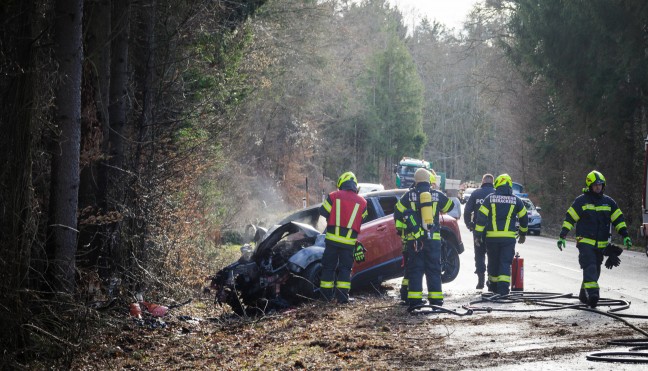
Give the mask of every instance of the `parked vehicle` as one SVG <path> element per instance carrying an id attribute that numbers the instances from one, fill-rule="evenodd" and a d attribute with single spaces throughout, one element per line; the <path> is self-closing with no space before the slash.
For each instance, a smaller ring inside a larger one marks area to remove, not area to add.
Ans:
<path id="1" fill-rule="evenodd" d="M 448 212 L 447 215 L 451 216 L 456 219 L 459 220 L 461 219 L 462 212 L 460 199 L 458 197 L 454 197 L 448 196 L 448 198 L 452 201 L 454 205 L 453 209 Z"/>
<path id="2" fill-rule="evenodd" d="M 324 235 L 315 227 L 322 220 L 318 213 L 319 204 L 295 213 L 271 228 L 254 250 L 250 245 L 243 245 L 241 258 L 212 276 L 210 288 L 215 291 L 215 301 L 220 304 L 228 304 L 237 314 L 261 314 L 269 310 L 285 308 L 319 296 L 319 277 L 321 270 L 321 260 L 324 249 Z M 351 280 L 353 291 L 361 288 L 403 275 L 402 258 L 402 242 L 395 228 L 393 214 L 396 202 L 408 190 L 399 189 L 368 193 L 364 196 L 367 201 L 368 219 L 362 225 L 358 239 L 367 249 L 365 262 L 354 264 Z M 459 255 L 464 251 L 456 218 L 441 214 L 442 258 L 442 282 L 452 282 L 457 277 L 460 267 Z"/>
<path id="3" fill-rule="evenodd" d="M 358 193 L 361 194 L 365 194 L 370 192 L 381 191 L 385 189 L 383 185 L 382 184 L 370 183 L 358 183 Z"/>
<path id="4" fill-rule="evenodd" d="M 464 204 L 467 202 L 471 195 L 476 189 L 471 187 L 470 188 L 466 188 L 463 192 L 462 198 L 459 200 Z"/>
<path id="5" fill-rule="evenodd" d="M 535 206 L 530 199 L 521 197 L 522 200 L 527 210 L 528 220 L 528 233 L 531 234 L 540 235 L 541 229 L 542 218 L 539 212 L 542 209 L 538 206 Z"/>
<path id="6" fill-rule="evenodd" d="M 526 198 L 528 197 L 528 193 L 525 193 L 524 190 L 524 186 L 521 184 L 516 182 L 512 182 L 512 188 L 513 194 L 518 196 L 522 198 Z"/>
<path id="7" fill-rule="evenodd" d="M 410 188 L 414 183 L 414 174 L 418 168 L 423 168 L 427 170 L 432 170 L 432 165 L 429 161 L 407 157 L 403 157 L 399 162 L 399 164 L 394 166 L 394 171 L 396 174 L 396 188 Z M 437 173 L 439 183 L 443 183 L 445 175 L 442 177 Z"/>

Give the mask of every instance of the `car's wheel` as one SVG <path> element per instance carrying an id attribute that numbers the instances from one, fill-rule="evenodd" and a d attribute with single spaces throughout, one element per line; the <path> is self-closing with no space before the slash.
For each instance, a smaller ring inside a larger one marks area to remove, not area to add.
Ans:
<path id="1" fill-rule="evenodd" d="M 442 283 L 447 283 L 452 281 L 458 276 L 460 268 L 460 261 L 457 247 L 455 246 L 453 242 L 443 239 L 442 238 L 441 265 L 442 273 L 441 277 Z"/>
<path id="2" fill-rule="evenodd" d="M 316 261 L 307 266 L 307 267 L 300 275 L 296 275 L 292 278 L 291 296 L 297 301 L 303 301 L 309 299 L 319 299 L 319 294 L 320 278 L 322 266 L 320 261 Z"/>

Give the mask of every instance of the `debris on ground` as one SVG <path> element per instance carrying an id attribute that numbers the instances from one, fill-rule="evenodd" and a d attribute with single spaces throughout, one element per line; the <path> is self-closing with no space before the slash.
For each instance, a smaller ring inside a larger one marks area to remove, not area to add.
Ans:
<path id="1" fill-rule="evenodd" d="M 142 313 L 142 319 L 127 321 L 123 316 L 107 318 L 97 330 L 103 334 L 92 338 L 74 361 L 71 369 L 100 369 L 105 370 L 134 368 L 185 369 L 355 369 L 359 368 L 386 369 L 435 369 L 454 370 L 483 368 L 520 369 L 520 365 L 533 365 L 537 368 L 560 369 L 569 365 L 572 370 L 593 368 L 592 362 L 584 359 L 588 352 L 610 349 L 606 342 L 613 338 L 636 336 L 636 332 L 613 319 L 587 312 L 566 310 L 553 312 L 515 313 L 482 312 L 471 315 L 459 316 L 441 312 L 414 316 L 394 298 L 382 296 L 357 297 L 352 304 L 341 306 L 312 302 L 290 310 L 260 317 L 242 317 L 207 300 L 198 300 L 174 310 L 165 320 Z M 474 298 L 457 296 L 447 300 L 444 309 L 462 311 L 461 305 Z M 648 328 L 644 320 L 638 326 Z"/>

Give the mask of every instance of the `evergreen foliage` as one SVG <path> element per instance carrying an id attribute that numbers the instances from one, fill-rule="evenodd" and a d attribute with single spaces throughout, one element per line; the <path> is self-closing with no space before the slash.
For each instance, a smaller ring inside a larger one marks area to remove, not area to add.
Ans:
<path id="1" fill-rule="evenodd" d="M 476 7 L 459 33 L 425 19 L 410 29 L 407 18 L 387 0 L 208 0 L 76 1 L 83 6 L 83 32 L 55 35 L 56 6 L 74 2 L 26 0 L 6 2 L 0 9 L 0 92 L 4 100 L 0 112 L 0 221 L 0 290 L 0 323 L 10 336 L 0 342 L 5 350 L 2 368 L 10 368 L 45 349 L 71 357 L 65 348 L 80 341 L 85 304 L 146 291 L 162 295 L 192 291 L 214 266 L 204 260 L 215 255 L 223 241 L 245 242 L 240 231 L 246 224 L 271 224 L 285 211 L 321 201 L 341 172 L 353 170 L 361 182 L 382 182 L 387 189 L 394 186 L 393 166 L 403 156 L 422 156 L 450 178 L 477 181 L 483 173 L 508 173 L 524 185 L 543 208 L 543 228 L 557 228 L 570 201 L 580 192 L 586 174 L 595 168 L 607 177 L 606 191 L 618 201 L 633 234 L 640 220 L 643 140 L 647 133 L 648 49 L 648 9 L 643 0 L 542 1 L 520 0 L 490 0 Z M 101 285 L 99 294 L 88 289 L 95 280 Z M 39 333 L 29 330 L 38 326 L 46 331 Z"/>

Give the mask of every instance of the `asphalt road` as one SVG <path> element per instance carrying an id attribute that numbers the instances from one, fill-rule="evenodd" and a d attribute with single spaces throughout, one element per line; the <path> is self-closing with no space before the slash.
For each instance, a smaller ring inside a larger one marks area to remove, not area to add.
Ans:
<path id="1" fill-rule="evenodd" d="M 542 236 L 527 236 L 526 243 L 517 245 L 516 250 L 524 260 L 524 290 L 539 292 L 572 293 L 577 296 L 582 280 L 582 274 L 578 262 L 578 251 L 573 241 L 568 241 L 566 248 L 561 251 L 556 246 L 556 237 Z M 620 257 L 621 265 L 612 269 L 606 269 L 603 265 L 600 280 L 601 298 L 620 299 L 631 302 L 630 308 L 622 313 L 648 315 L 648 258 L 645 253 L 632 251 L 624 251 Z M 464 253 L 460 255 L 461 261 L 461 268 L 460 273 L 456 280 L 446 285 L 445 290 L 475 291 L 477 277 L 474 273 L 474 252 L 472 240 L 472 235 L 460 220 L 460 229 L 465 248 Z"/>
<path id="2" fill-rule="evenodd" d="M 587 361 L 585 356 L 592 351 L 627 351 L 628 347 L 606 345 L 605 341 L 619 337 L 617 328 L 627 328 L 619 322 L 599 314 L 576 310 L 561 310 L 548 312 L 520 313 L 477 313 L 466 318 L 485 320 L 477 326 L 455 326 L 453 340 L 459 342 L 465 338 L 470 338 L 472 343 L 454 356 L 459 359 L 472 351 L 483 355 L 495 353 L 503 355 L 518 352 L 519 361 L 505 361 L 494 367 L 476 363 L 472 369 L 505 371 L 534 370 L 562 371 L 566 369 L 575 370 L 603 370 L 630 371 L 647 369 L 646 364 L 607 363 Z M 573 241 L 568 241 L 566 249 L 558 250 L 554 236 L 528 236 L 525 243 L 517 246 L 516 250 L 524 260 L 524 293 L 534 292 L 570 294 L 577 296 L 582 280 L 582 274 L 578 262 L 578 252 Z M 630 308 L 617 313 L 648 316 L 648 258 L 644 252 L 623 251 L 620 266 L 610 270 L 604 268 L 599 280 L 602 298 L 630 301 Z M 472 235 L 460 219 L 459 225 L 465 250 L 460 256 L 461 268 L 458 277 L 452 282 L 443 285 L 443 290 L 446 300 L 444 307 L 462 312 L 462 306 L 474 302 L 476 306 L 490 306 L 480 301 L 483 290 L 477 290 Z M 631 318 L 628 322 L 644 328 L 648 319 Z M 524 352 L 538 352 L 536 360 L 523 358 Z M 530 336 L 536 325 L 543 328 L 548 332 Z M 612 307 L 598 306 L 599 311 L 609 311 Z M 399 288 L 400 279 L 391 281 Z M 578 348 L 584 344 L 590 344 L 588 349 Z M 472 333 L 463 333 L 474 328 L 479 329 Z M 564 349 L 573 349 L 572 353 L 565 354 Z M 577 298 L 566 301 L 578 304 Z M 559 331 L 567 331 L 567 336 L 552 334 L 563 334 Z M 642 335 L 632 332 L 633 337 Z M 504 316 L 503 322 L 496 321 Z M 516 309 L 524 309 L 517 304 Z M 506 334 L 500 336 L 503 330 Z"/>

